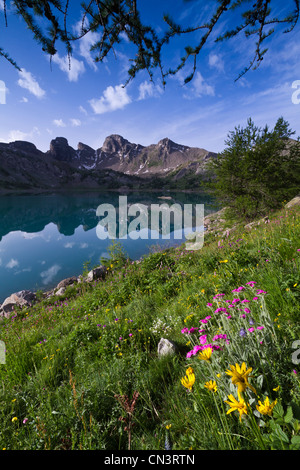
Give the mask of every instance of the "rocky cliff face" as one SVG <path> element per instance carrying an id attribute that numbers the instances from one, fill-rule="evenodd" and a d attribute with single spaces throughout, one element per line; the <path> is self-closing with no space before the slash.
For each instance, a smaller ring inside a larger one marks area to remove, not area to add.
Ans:
<path id="1" fill-rule="evenodd" d="M 205 175 L 207 162 L 217 155 L 201 148 L 194 148 L 177 144 L 167 138 L 161 140 L 157 143 L 146 147 L 139 144 L 132 143 L 121 136 L 114 134 L 106 138 L 101 148 L 94 149 L 80 141 L 76 150 L 70 146 L 66 138 L 62 137 L 57 137 L 51 141 L 49 150 L 45 153 L 40 151 L 31 142 L 18 141 L 7 144 L 0 143 L 0 189 L 61 188 L 61 187 L 116 188 L 121 186 L 140 185 L 144 186 L 154 177 L 164 179 L 169 176 L 173 181 L 178 181 L 188 174 Z"/>

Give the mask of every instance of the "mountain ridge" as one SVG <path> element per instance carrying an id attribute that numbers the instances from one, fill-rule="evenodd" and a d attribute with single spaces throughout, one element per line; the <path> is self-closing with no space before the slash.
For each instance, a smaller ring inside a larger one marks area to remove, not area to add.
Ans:
<path id="1" fill-rule="evenodd" d="M 79 141 L 76 149 L 69 145 L 67 138 L 63 137 L 57 137 L 51 140 L 48 151 L 44 152 L 38 149 L 33 143 L 26 141 L 16 141 L 8 143 L 0 143 L 0 186 L 6 189 L 43 187 L 47 188 L 72 187 L 82 187 L 95 188 L 104 186 L 105 188 L 136 184 L 145 187 L 154 178 L 167 179 L 177 181 L 189 174 L 205 176 L 207 162 L 216 157 L 216 153 L 200 148 L 177 144 L 167 137 L 162 139 L 158 143 L 145 146 L 130 142 L 119 134 L 113 134 L 105 138 L 102 147 L 95 149 L 84 143 Z"/>

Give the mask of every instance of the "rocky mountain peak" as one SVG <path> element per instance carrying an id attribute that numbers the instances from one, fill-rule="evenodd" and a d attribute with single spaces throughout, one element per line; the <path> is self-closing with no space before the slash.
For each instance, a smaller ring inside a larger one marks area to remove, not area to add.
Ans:
<path id="1" fill-rule="evenodd" d="M 112 134 L 106 138 L 102 147 L 102 151 L 104 152 L 111 153 L 116 153 L 123 148 L 129 144 L 130 145 L 129 141 L 125 139 L 121 136 L 116 134 Z"/>
<path id="2" fill-rule="evenodd" d="M 38 150 L 34 144 L 30 142 L 26 141 L 18 140 L 19 141 L 10 142 L 7 147 L 15 151 L 21 151 L 22 153 L 29 154 L 41 154 L 42 152 Z"/>
<path id="3" fill-rule="evenodd" d="M 55 139 L 51 140 L 50 145 L 50 149 L 47 153 L 49 154 L 56 159 L 62 161 L 66 161 L 71 162 L 74 157 L 76 157 L 76 152 L 70 145 L 69 147 L 68 140 L 64 137 L 56 137 Z"/>
<path id="4" fill-rule="evenodd" d="M 173 153 L 172 152 L 184 149 L 188 149 L 188 147 L 185 147 L 177 144 L 168 138 L 163 138 L 158 142 L 157 146 L 164 151 L 169 153 Z"/>

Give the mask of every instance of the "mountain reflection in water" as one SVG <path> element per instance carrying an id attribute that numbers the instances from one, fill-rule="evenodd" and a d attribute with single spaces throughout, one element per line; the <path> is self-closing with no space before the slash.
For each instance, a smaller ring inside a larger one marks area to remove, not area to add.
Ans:
<path id="1" fill-rule="evenodd" d="M 62 279 L 67 277 L 81 274 L 85 263 L 89 262 L 91 267 L 98 265 L 101 257 L 107 255 L 107 249 L 112 240 L 108 238 L 103 241 L 97 237 L 96 228 L 100 220 L 96 213 L 98 206 L 102 204 L 111 204 L 118 211 L 120 194 L 112 192 L 100 193 L 86 193 L 65 193 L 26 195 L 10 195 L 0 196 L 0 303 L 11 293 L 24 289 L 35 290 L 40 289 L 51 289 Z M 133 192 L 126 194 L 128 206 L 135 204 L 142 204 L 149 207 L 153 204 L 166 204 L 170 206 L 174 204 L 204 204 L 204 215 L 217 210 L 210 195 L 183 193 L 167 193 L 168 198 L 164 199 L 165 194 L 152 192 L 146 193 Z M 173 227 L 171 222 L 169 239 L 151 239 L 151 235 L 146 239 L 137 238 L 138 232 L 128 235 L 126 239 L 116 240 L 121 242 L 126 252 L 131 259 L 137 259 L 148 253 L 153 245 L 169 246 L 182 243 L 185 239 L 174 239 Z"/>

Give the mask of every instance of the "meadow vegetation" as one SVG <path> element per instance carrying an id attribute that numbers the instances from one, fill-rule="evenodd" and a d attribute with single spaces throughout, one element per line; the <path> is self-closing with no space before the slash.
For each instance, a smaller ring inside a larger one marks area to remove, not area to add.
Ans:
<path id="1" fill-rule="evenodd" d="M 213 234 L 205 236 L 203 249 L 196 251 L 186 251 L 183 245 L 162 251 L 154 251 L 137 262 L 128 260 L 121 250 L 112 250 L 108 265 L 108 274 L 104 280 L 68 287 L 64 295 L 42 300 L 29 309 L 20 309 L 0 323 L 0 337 L 6 347 L 6 364 L 0 364 L 0 449 L 61 450 L 111 449 L 115 450 L 212 449 L 300 449 L 300 400 L 299 381 L 300 337 L 299 314 L 300 286 L 300 228 L 299 205 L 288 209 L 284 208 L 269 213 L 270 222 L 247 230 L 242 223 L 229 235 L 222 238 Z M 176 343 L 176 354 L 158 356 L 157 348 L 161 337 Z"/>

